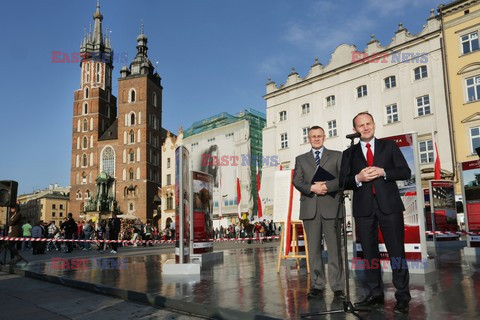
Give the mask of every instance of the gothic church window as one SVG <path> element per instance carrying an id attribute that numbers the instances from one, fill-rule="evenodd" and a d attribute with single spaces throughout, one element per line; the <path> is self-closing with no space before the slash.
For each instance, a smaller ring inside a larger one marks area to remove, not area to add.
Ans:
<path id="1" fill-rule="evenodd" d="M 131 144 L 135 143 L 135 134 L 133 130 L 131 130 L 129 134 L 129 143 L 131 143 Z"/>
<path id="2" fill-rule="evenodd" d="M 88 159 L 86 154 L 83 154 L 82 157 L 82 167 L 87 167 L 88 163 Z"/>
<path id="3" fill-rule="evenodd" d="M 102 167 L 101 171 L 102 171 L 113 177 L 114 176 L 115 168 L 115 154 L 113 148 L 109 147 L 107 147 L 103 150 L 101 160 L 102 158 Z"/>
<path id="4" fill-rule="evenodd" d="M 135 113 L 131 113 L 130 118 L 130 125 L 133 126 L 135 125 L 135 119 L 136 121 L 135 117 Z"/>
<path id="5" fill-rule="evenodd" d="M 89 120 L 85 119 L 83 121 L 83 126 L 82 131 L 84 132 L 88 131 L 88 121 Z"/>
<path id="6" fill-rule="evenodd" d="M 136 101 L 136 92 L 133 88 L 132 90 L 131 88 L 129 98 L 129 102 L 131 103 Z"/>

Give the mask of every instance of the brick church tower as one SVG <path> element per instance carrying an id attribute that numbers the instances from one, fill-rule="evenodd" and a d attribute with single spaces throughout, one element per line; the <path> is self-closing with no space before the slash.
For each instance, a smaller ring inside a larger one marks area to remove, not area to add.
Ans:
<path id="1" fill-rule="evenodd" d="M 98 2 L 94 17 L 94 31 L 85 35 L 81 45 L 81 87 L 74 94 L 70 205 L 70 210 L 76 218 L 109 217 L 113 211 L 138 217 L 143 221 L 153 218 L 159 205 L 160 171 L 161 155 L 160 148 L 167 132 L 161 127 L 162 103 L 162 92 L 161 79 L 147 56 L 147 38 L 143 31 L 137 38 L 137 53 L 129 67 L 123 66 L 118 82 L 119 94 L 118 117 L 117 116 L 117 99 L 112 93 L 113 52 L 109 37 L 102 34 L 102 16 Z"/>
<path id="2" fill-rule="evenodd" d="M 121 77 L 118 83 L 119 100 L 118 113 L 118 122 L 117 173 L 116 194 L 119 207 L 122 212 L 131 214 L 140 213 L 150 213 L 157 209 L 160 200 L 158 196 L 161 185 L 160 176 L 161 150 L 163 130 L 161 129 L 162 117 L 162 92 L 161 79 L 158 73 L 154 73 L 154 68 L 147 55 L 147 38 L 143 31 L 137 38 L 137 53 L 129 68 L 124 66 L 121 71 Z M 147 218 L 153 218 L 147 214 Z"/>
<path id="3" fill-rule="evenodd" d="M 102 23 L 103 17 L 101 13 L 99 3 L 93 16 L 94 20 L 94 32 L 85 35 L 80 49 L 82 58 L 81 63 L 81 87 L 74 94 L 71 176 L 70 181 L 71 188 L 70 197 L 70 211 L 76 215 L 81 212 L 88 202 L 95 196 L 96 188 L 95 180 L 99 174 L 98 149 L 98 139 L 113 122 L 116 118 L 116 99 L 112 94 L 112 89 L 113 51 L 110 47 L 110 39 L 102 36 Z"/>

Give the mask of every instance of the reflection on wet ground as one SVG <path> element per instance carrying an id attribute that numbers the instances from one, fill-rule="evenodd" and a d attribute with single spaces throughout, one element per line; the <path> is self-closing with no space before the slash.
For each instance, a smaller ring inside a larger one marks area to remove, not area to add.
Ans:
<path id="1" fill-rule="evenodd" d="M 225 249 L 223 262 L 206 266 L 202 269 L 200 277 L 174 277 L 162 274 L 162 263 L 174 258 L 173 254 L 119 257 L 113 259 L 127 259 L 127 267 L 101 268 L 91 269 L 61 270 L 52 268 L 52 262 L 41 262 L 21 267 L 25 270 L 79 281 L 166 297 L 184 302 L 195 303 L 212 308 L 222 308 L 266 315 L 283 319 L 299 319 L 300 314 L 342 308 L 342 303 L 333 299 L 333 294 L 328 287 L 323 301 L 310 301 L 306 299 L 309 288 L 309 277 L 304 267 L 298 271 L 293 263 L 287 262 L 282 264 L 281 272 L 277 275 L 277 247 L 266 247 L 264 248 Z M 436 264 L 436 271 L 427 275 L 411 275 L 411 290 L 410 319 L 480 319 L 480 262 L 474 259 L 464 257 L 461 248 L 445 248 L 436 250 L 436 259 L 428 262 Z M 375 310 L 366 317 L 373 319 L 394 319 L 392 312 L 395 303 L 393 286 L 390 274 L 384 273 L 386 299 L 384 308 Z M 357 301 L 363 296 L 362 285 L 363 271 L 350 272 L 350 284 L 352 301 Z M 330 319 L 355 319 L 353 315 L 340 313 L 326 317 Z"/>

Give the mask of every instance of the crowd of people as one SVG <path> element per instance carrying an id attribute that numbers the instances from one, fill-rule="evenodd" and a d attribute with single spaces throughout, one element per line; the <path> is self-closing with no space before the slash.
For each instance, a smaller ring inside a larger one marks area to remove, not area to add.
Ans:
<path id="1" fill-rule="evenodd" d="M 276 224 L 272 221 L 267 220 L 259 221 L 251 223 L 248 219 L 246 219 L 237 224 L 231 224 L 227 227 L 220 226 L 220 228 L 215 228 L 214 233 L 214 239 L 221 239 L 225 238 L 229 239 L 246 238 L 261 238 L 270 236 L 274 236 L 280 233 L 280 225 L 277 230 Z"/>
<path id="2" fill-rule="evenodd" d="M 75 221 L 71 212 L 58 226 L 53 220 L 48 222 L 41 220 L 33 223 L 30 219 L 24 223 L 21 222 L 20 209 L 18 205 L 12 209 L 10 223 L 10 232 L 7 234 L 11 237 L 38 238 L 45 238 L 49 241 L 9 241 L 9 246 L 12 261 L 18 260 L 17 251 L 31 250 L 33 255 L 44 254 L 49 251 L 59 251 L 63 249 L 66 253 L 71 253 L 74 249 L 86 251 L 95 248 L 103 253 L 108 250 L 112 253 L 117 253 L 118 246 L 153 246 L 152 240 L 175 240 L 175 225 L 171 218 L 167 218 L 164 228 L 159 228 L 149 221 L 145 223 L 138 219 L 133 220 L 125 219 L 119 219 L 114 212 L 110 219 L 92 219 Z M 227 227 L 221 226 L 214 229 L 211 233 L 212 238 L 222 239 L 258 238 L 261 243 L 263 237 L 274 236 L 280 233 L 281 226 L 277 227 L 273 221 L 265 220 L 251 223 L 247 218 L 236 224 L 231 224 Z M 125 242 L 98 242 L 94 240 L 120 240 Z M 62 241 L 64 239 L 81 240 L 72 242 Z"/>

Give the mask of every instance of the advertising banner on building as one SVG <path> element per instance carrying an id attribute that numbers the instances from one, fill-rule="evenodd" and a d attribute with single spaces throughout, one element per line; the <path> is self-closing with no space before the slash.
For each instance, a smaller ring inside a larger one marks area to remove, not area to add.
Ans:
<path id="1" fill-rule="evenodd" d="M 480 235 L 477 234 L 480 232 L 480 160 L 474 160 L 476 161 L 463 162 L 461 165 L 462 191 L 464 202 L 465 222 L 466 230 L 469 234 L 467 239 L 469 247 L 480 247 Z"/>
<path id="2" fill-rule="evenodd" d="M 212 175 L 201 172 L 193 171 L 192 174 L 193 208 L 193 236 L 194 240 L 193 247 L 193 254 L 199 254 L 213 251 L 213 225 L 213 183 L 214 183 Z"/>
<path id="3" fill-rule="evenodd" d="M 175 198 L 176 204 L 175 227 L 175 244 L 176 262 L 183 263 L 188 263 L 189 261 L 190 250 L 189 246 L 190 242 L 190 205 L 189 201 L 190 197 L 189 192 L 189 152 L 185 147 L 181 146 L 175 150 L 175 161 L 176 165 L 175 172 Z M 183 250 L 183 257 L 179 256 Z"/>
<path id="4" fill-rule="evenodd" d="M 418 261 L 427 259 L 427 254 L 425 232 L 424 209 L 424 198 L 423 191 L 421 187 L 421 180 L 419 167 L 418 152 L 416 147 L 417 143 L 417 134 L 413 133 L 383 138 L 383 139 L 392 140 L 396 142 L 406 160 L 411 171 L 411 177 L 406 180 L 396 182 L 405 208 L 403 213 L 404 219 L 405 247 L 406 259 L 412 261 Z M 383 237 L 379 227 L 379 247 L 381 259 L 385 261 L 389 259 Z M 357 250 L 357 258 L 363 258 L 363 254 L 360 242 L 357 235 L 356 252 Z"/>
<path id="5" fill-rule="evenodd" d="M 455 190 L 453 181 L 441 180 L 429 180 L 429 189 L 431 213 L 431 218 L 432 230 L 435 234 L 435 239 L 445 241 L 452 240 L 458 240 L 459 235 L 455 233 L 458 231 L 457 216 L 455 198 Z"/>

